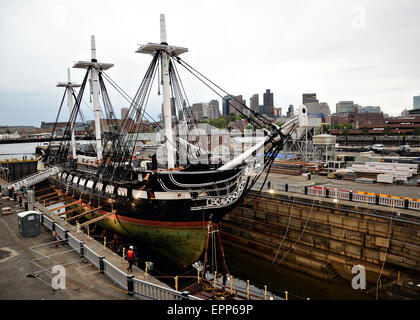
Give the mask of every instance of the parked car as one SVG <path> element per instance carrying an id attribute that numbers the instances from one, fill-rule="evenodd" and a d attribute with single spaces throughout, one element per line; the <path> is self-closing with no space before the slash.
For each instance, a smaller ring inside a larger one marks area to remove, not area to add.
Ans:
<path id="1" fill-rule="evenodd" d="M 379 152 L 384 150 L 385 148 L 386 147 L 382 144 L 375 144 L 371 146 L 371 149 L 375 151 L 378 151 Z"/>
<path id="2" fill-rule="evenodd" d="M 411 146 L 409 145 L 403 145 L 399 146 L 399 151 L 402 152 L 407 152 L 411 150 Z"/>

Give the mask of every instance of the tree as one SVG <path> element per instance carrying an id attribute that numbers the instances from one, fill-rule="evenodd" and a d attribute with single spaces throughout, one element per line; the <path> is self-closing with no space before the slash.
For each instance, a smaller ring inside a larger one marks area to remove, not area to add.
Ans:
<path id="1" fill-rule="evenodd" d="M 383 132 L 384 135 L 392 135 L 393 133 L 393 131 L 392 127 L 388 126 L 385 126 Z"/>
<path id="2" fill-rule="evenodd" d="M 331 126 L 328 124 L 323 124 L 322 127 L 322 132 L 325 133 L 329 134 L 330 132 Z"/>
<path id="3" fill-rule="evenodd" d="M 361 127 L 361 131 L 363 135 L 368 135 L 369 133 L 369 129 L 367 127 L 363 127 L 362 129 Z"/>
<path id="4" fill-rule="evenodd" d="M 420 136 L 420 127 L 416 127 L 414 128 L 413 129 L 413 135 Z"/>

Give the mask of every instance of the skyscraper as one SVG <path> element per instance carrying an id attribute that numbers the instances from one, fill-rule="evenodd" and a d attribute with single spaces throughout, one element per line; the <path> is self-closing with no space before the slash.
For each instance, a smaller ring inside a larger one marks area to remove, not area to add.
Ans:
<path id="1" fill-rule="evenodd" d="M 302 102 L 305 106 L 308 103 L 312 103 L 319 102 L 316 98 L 316 93 L 304 93 L 302 96 Z"/>
<path id="2" fill-rule="evenodd" d="M 243 109 L 242 104 L 246 104 L 246 102 L 247 101 L 243 100 L 242 95 L 237 95 L 239 96 L 235 96 L 233 100 L 232 98 L 230 101 L 230 113 L 234 113 L 236 115 L 242 115 L 242 113 L 247 114 L 247 112 Z"/>
<path id="3" fill-rule="evenodd" d="M 255 111 L 253 112 L 258 112 L 259 100 L 259 96 L 258 94 L 254 94 L 250 99 L 250 106 L 251 110 Z"/>
<path id="4" fill-rule="evenodd" d="M 121 119 L 126 119 L 128 115 L 128 111 L 129 109 L 125 107 L 121 108 Z"/>
<path id="5" fill-rule="evenodd" d="M 289 105 L 289 106 L 286 116 L 289 118 L 294 116 L 294 107 L 293 105 Z"/>
<path id="6" fill-rule="evenodd" d="M 420 96 L 414 96 L 413 99 L 413 109 L 420 109 Z"/>
<path id="7" fill-rule="evenodd" d="M 193 117 L 196 121 L 199 121 L 205 117 L 209 118 L 208 117 L 208 103 L 196 103 L 192 105 L 191 110 Z"/>
<path id="8" fill-rule="evenodd" d="M 211 119 L 217 119 L 220 117 L 219 102 L 218 100 L 211 100 L 208 105 L 208 118 Z"/>
<path id="9" fill-rule="evenodd" d="M 266 89 L 266 91 L 263 95 L 263 101 L 264 109 L 264 113 L 269 116 L 272 117 L 274 116 L 273 110 L 274 108 L 274 104 L 273 93 L 270 92 L 270 89 Z"/>
<path id="10" fill-rule="evenodd" d="M 222 106 L 222 112 L 224 116 L 226 116 L 230 114 L 230 105 L 229 103 L 230 101 L 233 97 L 230 95 L 228 95 L 223 97 Z"/>

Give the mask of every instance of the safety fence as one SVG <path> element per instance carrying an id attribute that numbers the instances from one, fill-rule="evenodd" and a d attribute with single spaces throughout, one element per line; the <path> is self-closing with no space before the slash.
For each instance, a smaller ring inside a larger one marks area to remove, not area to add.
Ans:
<path id="1" fill-rule="evenodd" d="M 58 235 L 61 239 L 65 239 L 66 237 L 66 230 L 64 228 L 57 224 L 55 224 L 55 230 Z"/>
<path id="2" fill-rule="evenodd" d="M 390 195 L 372 193 L 360 191 L 347 190 L 317 186 L 299 186 L 287 184 L 274 183 L 270 181 L 266 181 L 264 185 L 260 182 L 256 182 L 253 187 L 254 190 L 263 190 L 272 193 L 276 191 L 280 191 L 310 195 L 318 197 L 337 199 L 363 203 L 368 204 L 372 204 L 398 208 L 408 209 L 420 211 L 420 199 L 415 199 L 404 197 L 398 197 Z"/>
<path id="3" fill-rule="evenodd" d="M 104 273 L 116 283 L 126 290 L 128 289 L 127 276 L 127 274 L 126 274 L 117 268 L 108 261 L 105 259 L 103 259 L 103 269 Z"/>
<path id="4" fill-rule="evenodd" d="M 47 229 L 52 230 L 53 228 L 54 220 L 51 219 L 44 215 L 42 215 L 42 223 Z"/>
<path id="5" fill-rule="evenodd" d="M 104 257 L 99 255 L 74 236 L 53 220 L 44 214 L 42 214 L 41 219 L 43 225 L 49 230 L 55 230 L 61 239 L 59 242 L 64 244 L 68 244 L 72 249 L 67 252 L 75 251 L 78 252 L 80 256 L 86 259 L 97 268 L 102 273 L 109 277 L 113 282 L 122 288 L 127 291 L 128 295 L 137 297 L 141 299 L 158 300 L 203 300 L 199 298 L 191 295 L 187 292 L 181 292 L 155 284 L 149 282 L 144 280 L 136 279 L 133 275 L 125 273 L 108 261 Z M 36 266 L 39 259 L 31 261 L 31 267 Z M 43 270 L 47 271 L 51 274 L 51 271 L 44 267 Z M 37 272 L 31 269 L 32 275 Z M 48 280 L 43 282 L 48 284 Z M 50 244 L 56 243 L 58 241 L 55 241 Z"/>
<path id="6" fill-rule="evenodd" d="M 82 242 L 73 236 L 74 235 L 68 234 L 68 245 L 72 248 L 76 250 L 80 250 Z"/>
<path id="7" fill-rule="evenodd" d="M 100 256 L 97 254 L 91 249 L 85 245 L 84 246 L 84 257 L 91 263 L 96 267 L 99 268 L 100 266 Z"/>
<path id="8" fill-rule="evenodd" d="M 158 285 L 151 284 L 145 281 L 137 279 L 133 279 L 134 283 L 134 289 L 135 295 L 146 299 L 155 300 L 181 300 L 185 299 L 194 300 L 202 300 L 196 297 L 187 295 L 186 293 L 182 293 L 178 291 L 171 289 L 165 288 Z"/>

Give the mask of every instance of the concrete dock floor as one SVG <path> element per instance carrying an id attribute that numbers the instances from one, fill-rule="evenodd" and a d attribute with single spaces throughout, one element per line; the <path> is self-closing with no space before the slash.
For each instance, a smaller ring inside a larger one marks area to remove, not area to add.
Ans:
<path id="1" fill-rule="evenodd" d="M 77 261 L 66 266 L 66 289 L 60 289 L 54 292 L 50 286 L 37 279 L 25 276 L 30 272 L 30 260 L 34 257 L 28 248 L 40 244 L 51 242 L 52 238 L 51 232 L 42 226 L 40 235 L 35 237 L 25 238 L 19 234 L 17 213 L 25 210 L 15 201 L 7 200 L 0 200 L 0 210 L 4 207 L 11 207 L 12 213 L 5 215 L 0 213 L 0 300 L 6 300 L 10 299 L 17 300 L 118 300 L 136 299 L 135 297 L 131 297 L 123 290 L 116 285 L 105 275 L 100 273 L 94 266 L 89 263 L 84 263 L 78 253 L 74 251 L 65 254 L 65 261 Z M 65 250 L 72 250 L 68 245 L 61 246 L 57 249 L 52 246 L 43 246 L 43 254 L 46 250 L 50 254 Z"/>

